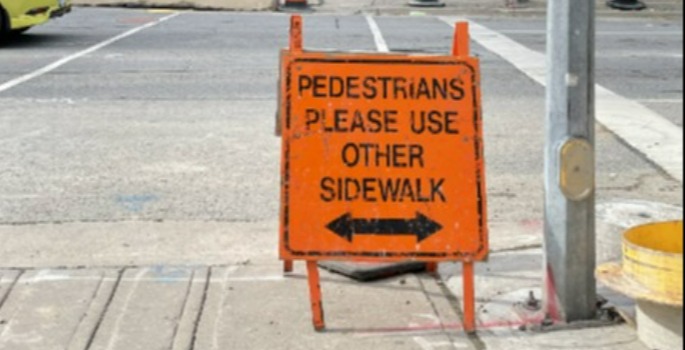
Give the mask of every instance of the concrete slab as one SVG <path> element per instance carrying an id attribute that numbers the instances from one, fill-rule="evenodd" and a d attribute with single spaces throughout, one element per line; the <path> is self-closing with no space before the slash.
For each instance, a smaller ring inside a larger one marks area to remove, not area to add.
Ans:
<path id="1" fill-rule="evenodd" d="M 322 290 L 327 329 L 320 333 L 313 331 L 304 264 L 296 262 L 294 273 L 281 277 L 281 265 L 251 265 L 212 269 L 211 281 L 194 349 L 244 349 L 251 348 L 290 349 L 425 349 L 426 344 L 452 345 L 459 342 L 461 348 L 473 348 L 463 333 L 445 329 L 442 325 L 456 322 L 455 313 L 449 309 L 436 313 L 435 302 L 446 303 L 446 297 L 436 286 L 436 281 L 428 275 L 409 275 L 372 283 L 360 283 L 322 271 Z"/>
<path id="2" fill-rule="evenodd" d="M 113 297 L 122 274 L 123 269 L 108 269 L 103 271 L 101 280 L 100 280 L 98 289 L 88 309 L 82 316 L 79 326 L 75 331 L 66 349 L 69 350 L 79 350 L 88 349 L 99 326 L 103 316 Z"/>
<path id="3" fill-rule="evenodd" d="M 562 330 L 546 331 L 523 331 L 518 328 L 530 320 L 524 315 L 514 312 L 512 305 L 526 298 L 530 289 L 524 288 L 499 295 L 487 302 L 479 303 L 479 322 L 483 325 L 478 336 L 489 349 L 506 349 L 511 348 L 537 350 L 544 350 L 563 345 L 563 347 L 573 349 L 614 349 L 647 350 L 645 346 L 639 342 L 632 328 L 624 324 L 611 326 L 579 328 L 571 327 Z M 540 289 L 532 289 L 539 297 Z"/>
<path id="4" fill-rule="evenodd" d="M 34 350 L 75 349 L 71 344 L 82 343 L 81 339 L 87 339 L 95 323 L 93 318 L 83 315 L 100 315 L 97 306 L 104 296 L 100 289 L 107 289 L 107 285 L 103 285 L 103 280 L 111 276 L 111 271 L 99 270 L 34 270 L 23 273 L 10 292 L 8 297 L 0 310 L 0 349 L 15 350 Z"/>
<path id="5" fill-rule="evenodd" d="M 8 296 L 10 291 L 14 286 L 18 278 L 22 272 L 19 270 L 0 270 L 0 308 L 2 307 Z"/>
<path id="6" fill-rule="evenodd" d="M 257 223 L 195 222 L 113 222 L 111 223 L 77 223 L 7 226 L 0 225 L 0 256 L 0 266 L 9 267 L 40 267 L 63 266 L 69 267 L 88 266 L 136 266 L 165 264 L 170 265 L 213 265 L 238 264 L 247 261 L 277 261 L 277 234 L 278 230 L 276 222 Z"/>
<path id="7" fill-rule="evenodd" d="M 181 316 L 178 322 L 174 339 L 171 350 L 182 350 L 193 349 L 197 328 L 199 322 L 206 297 L 206 292 L 208 288 L 209 276 L 210 267 L 203 267 L 194 270 L 190 287 Z"/>
<path id="8" fill-rule="evenodd" d="M 529 325 L 539 325 L 545 316 L 535 308 L 529 310 L 521 306 L 531 293 L 538 299 L 542 299 L 542 251 L 538 248 L 492 253 L 488 262 L 476 263 L 476 303 L 478 338 L 487 349 L 547 349 L 561 345 L 565 347 L 577 349 L 628 349 L 643 350 L 647 348 L 637 339 L 635 331 L 628 323 L 597 327 L 590 327 L 580 324 L 551 331 L 527 331 Z M 458 299 L 462 294 L 461 268 L 460 264 L 440 264 L 439 271 L 449 289 Z M 602 294 L 614 305 L 626 307 L 625 300 L 614 299 L 615 295 Z"/>
<path id="9" fill-rule="evenodd" d="M 184 313 L 193 283 L 194 270 L 189 268 L 166 266 L 130 269 L 125 270 L 118 284 L 116 293 L 104 314 L 102 320 L 88 349 L 93 350 L 140 350 L 170 348 L 177 337 L 181 336 L 187 339 L 187 335 L 178 333 L 180 320 L 184 317 L 195 318 L 191 313 Z M 194 293 L 194 298 L 199 295 Z"/>

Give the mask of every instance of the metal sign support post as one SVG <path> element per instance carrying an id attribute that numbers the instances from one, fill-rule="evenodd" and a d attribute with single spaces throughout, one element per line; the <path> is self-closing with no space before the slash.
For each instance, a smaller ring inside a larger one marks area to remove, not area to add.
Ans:
<path id="1" fill-rule="evenodd" d="M 545 223 L 544 227 L 545 265 L 545 281 L 544 302 L 546 314 L 554 321 L 568 322 L 594 318 L 596 309 L 595 260 L 594 126 L 594 0 L 549 0 L 547 12 L 547 54 L 546 131 L 544 172 L 545 176 Z"/>
<path id="2" fill-rule="evenodd" d="M 323 311 L 319 272 L 316 260 L 307 260 L 306 263 L 308 283 L 309 286 L 313 325 L 316 331 L 322 331 L 325 327 Z M 299 15 L 291 16 L 290 23 L 290 40 L 289 44 L 291 52 L 299 53 L 303 51 L 302 28 L 302 19 Z M 293 268 L 293 260 L 284 260 L 284 272 L 291 272 Z"/>
<path id="3" fill-rule="evenodd" d="M 299 15 L 295 15 L 290 17 L 289 40 L 289 50 L 295 52 L 300 52 L 303 50 L 302 27 L 302 20 Z M 293 270 L 293 260 L 283 260 L 283 267 L 284 273 L 291 273 Z M 279 124 L 277 127 L 277 134 L 281 135 L 281 127 Z M 277 119 L 280 121 L 280 115 Z M 279 106 L 280 104 L 280 97 L 279 99 Z M 279 90 L 280 93 L 280 86 Z"/>
<path id="4" fill-rule="evenodd" d="M 467 259 L 462 262 L 463 295 L 464 311 L 464 331 L 468 333 L 476 333 L 475 303 L 475 281 L 474 261 Z M 468 22 L 456 22 L 452 50 L 452 55 L 456 57 L 463 56 L 467 56 L 470 54 L 469 41 L 469 35 Z M 437 269 L 437 265 L 433 266 L 429 266 L 435 273 Z"/>

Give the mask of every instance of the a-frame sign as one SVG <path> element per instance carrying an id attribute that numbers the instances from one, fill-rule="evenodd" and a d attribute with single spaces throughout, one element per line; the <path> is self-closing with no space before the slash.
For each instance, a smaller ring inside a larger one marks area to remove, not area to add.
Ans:
<path id="1" fill-rule="evenodd" d="M 390 261 L 413 260 L 430 262 L 459 261 L 464 262 L 465 294 L 465 329 L 475 330 L 473 303 L 473 262 L 487 258 L 488 246 L 478 59 L 468 55 L 468 28 L 466 23 L 457 23 L 452 56 L 398 54 L 322 52 L 302 50 L 302 17 L 294 15 L 291 19 L 290 48 L 281 52 L 279 121 L 282 132 L 280 242 L 280 256 L 288 265 L 293 260 L 307 260 L 315 329 L 324 328 L 316 260 Z"/>

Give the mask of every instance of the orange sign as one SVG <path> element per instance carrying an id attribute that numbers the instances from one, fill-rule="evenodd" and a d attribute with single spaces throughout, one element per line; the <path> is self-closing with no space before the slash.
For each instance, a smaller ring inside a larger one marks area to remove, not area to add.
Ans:
<path id="1" fill-rule="evenodd" d="M 488 252 L 478 61 L 472 57 L 351 54 L 283 51 L 281 61 L 281 110 L 282 136 L 281 232 L 280 253 L 282 259 L 346 259 L 385 261 L 412 259 L 426 261 L 457 260 L 483 260 Z"/>

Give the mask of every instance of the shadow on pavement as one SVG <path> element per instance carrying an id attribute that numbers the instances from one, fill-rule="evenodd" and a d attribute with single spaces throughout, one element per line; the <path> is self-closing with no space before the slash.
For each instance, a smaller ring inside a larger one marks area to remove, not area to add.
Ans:
<path id="1" fill-rule="evenodd" d="M 57 34 L 41 34 L 24 33 L 20 34 L 9 34 L 6 38 L 0 39 L 0 49 L 18 49 L 42 46 L 46 44 L 50 44 L 54 46 L 55 43 L 61 42 L 73 37 L 73 35 Z"/>

